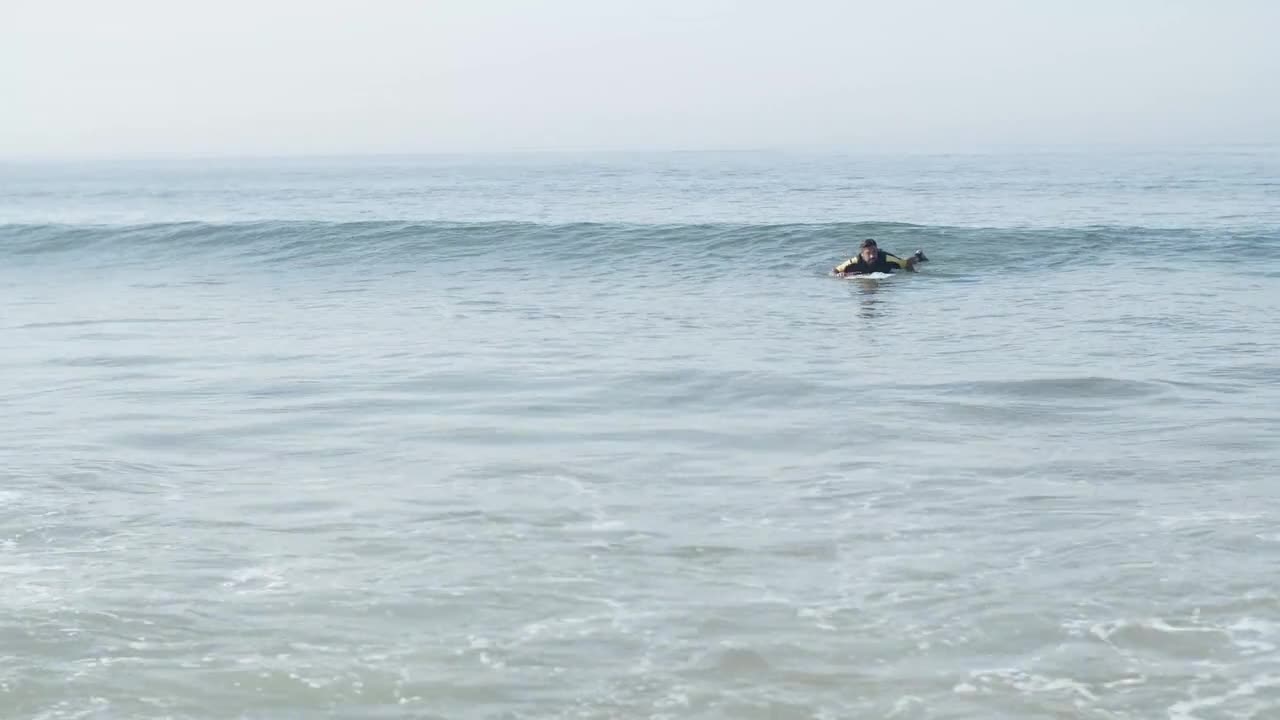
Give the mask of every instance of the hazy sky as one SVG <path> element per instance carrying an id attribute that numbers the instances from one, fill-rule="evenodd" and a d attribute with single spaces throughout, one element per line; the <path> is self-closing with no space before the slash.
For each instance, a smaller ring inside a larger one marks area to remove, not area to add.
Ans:
<path id="1" fill-rule="evenodd" d="M 0 156 L 139 154 L 259 154 L 472 151 L 542 149 L 865 148 L 950 148 L 1003 144 L 1280 142 L 1280 3 L 1267 0 L 369 0 L 0 0 Z"/>

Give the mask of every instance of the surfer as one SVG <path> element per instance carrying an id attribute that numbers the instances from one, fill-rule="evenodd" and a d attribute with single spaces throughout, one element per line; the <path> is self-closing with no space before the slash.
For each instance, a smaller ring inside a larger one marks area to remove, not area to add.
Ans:
<path id="1" fill-rule="evenodd" d="M 840 277 L 878 272 L 883 273 L 891 273 L 898 268 L 912 272 L 916 272 L 915 265 L 928 260 L 922 251 L 918 250 L 910 257 L 903 259 L 879 249 L 875 240 L 867 239 L 861 245 L 859 254 L 835 267 L 832 272 Z"/>

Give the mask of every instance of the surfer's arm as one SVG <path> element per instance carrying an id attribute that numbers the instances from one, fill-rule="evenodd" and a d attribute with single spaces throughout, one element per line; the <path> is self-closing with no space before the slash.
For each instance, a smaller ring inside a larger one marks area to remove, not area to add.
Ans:
<path id="1" fill-rule="evenodd" d="M 885 258 L 887 262 L 899 268 L 912 272 L 918 272 L 915 268 L 916 260 L 915 258 L 910 258 L 904 259 L 888 253 L 886 253 Z"/>
<path id="2" fill-rule="evenodd" d="M 843 274 L 851 271 L 858 265 L 858 258 L 853 258 L 845 261 L 836 266 L 833 270 L 834 273 L 839 274 Z"/>

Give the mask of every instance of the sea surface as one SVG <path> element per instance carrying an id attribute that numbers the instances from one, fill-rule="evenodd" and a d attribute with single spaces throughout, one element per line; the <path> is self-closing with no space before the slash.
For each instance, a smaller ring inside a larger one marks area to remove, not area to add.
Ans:
<path id="1" fill-rule="evenodd" d="M 543 718 L 1268 720 L 1280 717 L 1280 148 L 1226 147 L 923 154 L 676 153 L 0 163 L 0 718 Z M 878 280 L 833 278 L 828 271 L 869 236 L 896 253 L 927 252 L 921 272 Z"/>

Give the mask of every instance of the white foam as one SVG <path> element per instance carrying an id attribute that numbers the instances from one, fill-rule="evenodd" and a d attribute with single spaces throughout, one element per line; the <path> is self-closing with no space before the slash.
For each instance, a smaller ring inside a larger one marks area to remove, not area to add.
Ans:
<path id="1" fill-rule="evenodd" d="M 1280 623 L 1256 618 L 1244 618 L 1226 627 L 1228 633 L 1232 643 L 1250 654 L 1268 654 L 1276 651 L 1280 637 Z"/>
<path id="2" fill-rule="evenodd" d="M 1125 677 L 1102 684 L 1104 688 L 1111 689 L 1115 688 L 1141 685 L 1147 683 L 1147 678 L 1144 674 L 1132 677 Z"/>
<path id="3" fill-rule="evenodd" d="M 288 584 L 282 571 L 276 568 L 262 566 L 244 568 L 232 573 L 229 580 L 223 582 L 222 587 L 230 589 L 234 589 L 237 594 L 246 594 L 266 592 L 273 592 L 285 588 Z"/>
<path id="4" fill-rule="evenodd" d="M 493 669 L 501 669 L 505 668 L 505 661 L 493 658 L 490 654 L 484 651 L 481 651 L 478 656 L 479 661 L 484 665 Z"/>
<path id="5" fill-rule="evenodd" d="M 690 707 L 691 703 L 690 699 L 687 693 L 677 690 L 673 690 L 664 697 L 658 699 L 655 703 L 655 707 L 659 709 L 684 708 Z"/>
<path id="6" fill-rule="evenodd" d="M 816 627 L 823 630 L 833 631 L 838 628 L 830 621 L 832 615 L 839 611 L 839 608 L 823 607 L 814 607 L 812 608 L 800 608 L 796 611 L 797 617 L 809 619 L 813 620 Z"/>
<path id="7" fill-rule="evenodd" d="M 1121 631 L 1130 628 L 1141 628 L 1169 634 L 1201 633 L 1208 634 L 1220 634 L 1224 632 L 1221 628 L 1199 625 L 1173 626 L 1161 618 L 1149 618 L 1140 620 L 1116 620 L 1099 623 L 1090 626 L 1089 632 L 1102 641 L 1110 643 L 1112 636 Z"/>
<path id="8" fill-rule="evenodd" d="M 917 696 L 908 695 L 901 698 L 896 701 L 893 707 L 886 717 L 890 719 L 911 711 L 915 707 L 925 706 L 925 700 Z"/>
<path id="9" fill-rule="evenodd" d="M 1098 696 L 1085 684 L 1069 678 L 1044 676 L 1015 669 L 997 669 L 999 670 L 975 671 L 971 673 L 971 678 L 989 686 L 994 681 L 999 681 L 1023 693 L 1068 692 L 1088 701 L 1097 702 Z"/>
<path id="10" fill-rule="evenodd" d="M 1280 687 L 1280 676 L 1264 676 L 1241 683 L 1226 693 L 1196 698 L 1175 703 L 1168 708 L 1169 720 L 1204 720 L 1204 716 L 1196 715 L 1196 711 L 1217 707 L 1234 699 L 1256 695 L 1259 690 Z M 1260 712 L 1240 717 L 1253 717 L 1260 718 L 1264 717 Z"/>
<path id="11" fill-rule="evenodd" d="M 1266 519 L 1267 515 L 1263 513 L 1248 513 L 1224 511 L 1199 511 L 1183 515 L 1163 516 L 1156 518 L 1158 524 L 1164 528 L 1198 527 L 1207 525 L 1216 526 L 1224 524 L 1251 522 Z"/>

